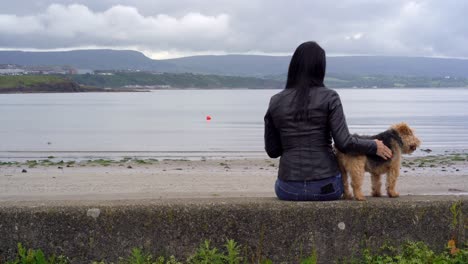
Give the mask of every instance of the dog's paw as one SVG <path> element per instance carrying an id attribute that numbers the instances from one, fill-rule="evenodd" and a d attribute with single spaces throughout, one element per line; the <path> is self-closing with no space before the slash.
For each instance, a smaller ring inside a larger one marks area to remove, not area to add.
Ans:
<path id="1" fill-rule="evenodd" d="M 348 193 L 345 193 L 343 196 L 344 199 L 347 200 L 353 200 L 353 198 L 354 198 L 352 194 Z"/>
<path id="2" fill-rule="evenodd" d="M 389 197 L 392 198 L 396 198 L 400 196 L 398 192 L 394 191 L 389 191 L 388 194 Z"/>
<path id="3" fill-rule="evenodd" d="M 366 200 L 365 196 L 361 195 L 362 196 L 355 196 L 355 199 L 358 201 L 366 201 Z"/>
<path id="4" fill-rule="evenodd" d="M 375 197 L 380 197 L 383 195 L 379 192 L 372 192 L 372 196 Z"/>

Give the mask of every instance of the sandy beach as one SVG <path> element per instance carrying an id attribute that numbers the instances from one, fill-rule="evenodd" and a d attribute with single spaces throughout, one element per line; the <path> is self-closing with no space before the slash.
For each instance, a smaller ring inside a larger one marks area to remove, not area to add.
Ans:
<path id="1" fill-rule="evenodd" d="M 105 200 L 138 199 L 199 198 L 254 197 L 275 197 L 273 188 L 277 173 L 278 160 L 263 158 L 254 158 L 183 160 L 159 160 L 151 159 L 141 160 L 129 158 L 115 161 L 108 160 L 74 161 L 67 162 L 44 160 L 34 161 L 12 164 L 4 162 L 0 164 L 0 200 L 20 201 L 33 200 Z M 401 174 L 397 185 L 401 195 L 468 195 L 468 153 L 438 155 L 419 157 L 405 157 L 402 163 Z M 366 177 L 364 188 L 366 195 L 370 194 L 370 178 Z"/>

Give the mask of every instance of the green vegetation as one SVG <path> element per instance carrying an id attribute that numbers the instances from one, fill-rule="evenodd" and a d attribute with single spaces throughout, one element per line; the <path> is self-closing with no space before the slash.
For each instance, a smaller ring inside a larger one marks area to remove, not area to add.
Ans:
<path id="1" fill-rule="evenodd" d="M 64 77 L 65 76 L 43 75 L 22 75 L 18 76 L 0 76 L 0 93 L 54 93 L 77 92 L 91 92 L 108 91 L 101 88 L 88 87 L 80 86 L 75 82 Z"/>
<path id="2" fill-rule="evenodd" d="M 286 74 L 267 76 L 263 78 L 211 75 L 207 75 L 187 73 L 162 73 L 138 72 L 113 72 L 112 75 L 93 75 L 89 74 L 83 75 L 68 75 L 69 78 L 82 85 L 86 85 L 100 87 L 108 87 L 115 88 L 129 86 L 148 86 L 172 88 L 241 88 L 266 89 L 283 88 L 286 78 Z M 362 76 L 335 74 L 329 74 L 326 79 L 325 82 L 328 87 L 335 88 L 351 88 L 355 87 L 370 88 L 379 87 L 392 88 L 415 87 L 468 87 L 468 79 L 464 78 L 425 77 L 407 76 L 388 76 L 384 75 L 366 76 Z"/>
<path id="3" fill-rule="evenodd" d="M 281 81 L 263 79 L 259 78 L 249 77 L 224 76 L 214 75 L 206 75 L 187 73 L 182 73 L 178 74 L 172 73 L 129 72 L 113 72 L 112 75 L 87 74 L 83 75 L 70 75 L 67 77 L 80 84 L 98 87 L 105 87 L 116 88 L 128 86 L 150 86 L 172 88 L 254 88 L 261 89 L 282 88 L 283 84 Z"/>
<path id="4" fill-rule="evenodd" d="M 367 76 L 331 73 L 328 73 L 325 79 L 325 85 L 331 88 L 392 88 L 416 88 L 453 87 L 468 87 L 468 79 L 464 78 L 450 77 L 451 78 L 439 77 L 407 76 L 377 75 L 371 75 Z M 272 75 L 265 77 L 267 78 L 284 82 L 286 79 L 286 74 L 282 74 L 280 75 Z"/>
<path id="5" fill-rule="evenodd" d="M 174 88 L 202 88 L 207 89 L 224 88 L 233 89 L 240 88 L 263 89 L 271 89 L 284 88 L 286 74 L 267 76 L 263 78 L 198 74 L 186 73 L 163 73 L 114 71 L 110 75 L 92 74 L 59 76 L 43 75 L 0 76 L 0 92 L 12 92 L 9 90 L 22 88 L 21 92 L 67 92 L 103 91 L 103 88 L 121 88 L 135 86 L 161 88 L 167 89 Z M 329 74 L 324 82 L 327 86 L 333 88 L 391 88 L 414 87 L 468 87 L 468 78 L 458 78 L 402 76 L 390 76 L 384 75 L 364 76 L 337 74 Z M 31 91 L 25 89 L 28 88 L 35 88 Z"/>
<path id="6" fill-rule="evenodd" d="M 62 256 L 58 256 L 53 255 L 46 257 L 43 252 L 39 248 L 38 250 L 30 249 L 26 250 L 20 242 L 18 245 L 18 251 L 16 259 L 11 261 L 6 261 L 5 264 L 65 264 L 70 263 L 66 257 Z"/>
<path id="7" fill-rule="evenodd" d="M 123 166 L 124 164 L 147 165 L 156 164 L 159 162 L 158 159 L 151 158 L 145 159 L 141 159 L 126 157 L 120 160 L 102 159 L 97 159 L 81 161 L 76 161 L 72 160 L 68 161 L 60 160 L 53 161 L 54 157 L 50 155 L 47 159 L 31 160 L 27 160 L 23 162 L 11 161 L 0 161 L 0 166 L 10 167 L 13 166 L 26 166 L 32 168 L 39 166 L 47 167 L 54 166 L 65 166 L 70 167 L 74 165 L 85 166 L 103 166 L 105 167 L 113 165 L 119 165 Z M 177 160 L 180 161 L 189 161 L 187 160 Z"/>
<path id="8" fill-rule="evenodd" d="M 426 88 L 437 87 L 468 87 L 468 79 L 464 78 L 429 77 L 407 76 L 395 76 L 379 75 L 369 76 L 335 75 L 332 74 L 324 80 L 326 85 L 333 88 L 346 88 L 355 87 L 372 88 L 376 87 L 381 88 L 387 88 L 422 87 Z"/>
<path id="9" fill-rule="evenodd" d="M 459 153 L 457 154 L 453 154 L 441 155 L 437 156 L 433 155 L 423 157 L 413 158 L 409 160 L 411 161 L 406 160 L 402 161 L 402 167 L 410 168 L 417 167 L 423 168 L 424 167 L 430 167 L 432 168 L 437 167 L 450 166 L 454 165 L 468 161 L 468 153 Z"/>
<path id="10" fill-rule="evenodd" d="M 363 250 L 362 258 L 343 262 L 343 263 L 356 264 L 419 264 L 417 263 L 426 264 L 457 264 L 468 263 L 468 248 L 461 249 L 457 249 L 452 239 L 448 244 L 447 250 L 440 253 L 436 253 L 430 249 L 427 245 L 422 242 L 405 242 L 399 249 L 391 246 L 385 245 L 379 249 L 377 253 L 374 254 L 368 249 Z"/>
<path id="11" fill-rule="evenodd" d="M 17 76 L 0 76 L 0 93 L 56 93 L 79 92 L 104 92 L 127 91 L 133 91 L 128 89 L 120 89 L 116 90 L 110 89 L 105 89 L 89 86 L 80 85 L 66 76 L 60 75 L 19 75 Z"/>
<path id="12" fill-rule="evenodd" d="M 39 85 L 49 84 L 53 84 L 65 82 L 69 82 L 70 81 L 62 77 L 55 76 L 49 75 L 24 75 L 20 76 L 0 76 L 0 90 L 4 88 L 27 87 Z"/>
<path id="13" fill-rule="evenodd" d="M 397 248 L 389 245 L 384 245 L 376 252 L 372 252 L 368 249 L 364 249 L 361 253 L 361 257 L 348 259 L 338 263 L 347 264 L 415 264 L 419 263 L 430 264 L 455 264 L 468 263 L 468 246 L 465 244 L 464 248 L 457 248 L 455 240 L 449 240 L 445 251 L 437 253 L 432 250 L 423 242 L 407 242 Z M 220 264 L 259 263 L 265 264 L 274 262 L 261 256 L 255 256 L 248 258 L 241 253 L 247 252 L 243 247 L 232 240 L 228 240 L 221 249 L 212 246 L 210 241 L 204 241 L 194 253 L 184 262 L 179 261 L 173 256 L 167 257 L 161 256 L 155 257 L 136 248 L 132 250 L 131 255 L 125 258 L 120 258 L 118 262 L 120 264 Z M 47 258 L 41 250 L 26 249 L 20 244 L 18 244 L 18 252 L 15 260 L 6 261 L 5 264 L 66 264 L 71 262 L 66 256 L 58 256 L 52 255 Z M 317 254 L 314 251 L 310 256 L 303 258 L 298 262 L 301 264 L 314 264 L 318 262 Z M 102 261 L 92 263 L 95 264 L 105 264 L 108 262 Z"/>
<path id="14" fill-rule="evenodd" d="M 13 162 L 6 162 L 0 161 L 0 166 L 15 166 L 20 165 L 20 163 L 15 161 Z"/>

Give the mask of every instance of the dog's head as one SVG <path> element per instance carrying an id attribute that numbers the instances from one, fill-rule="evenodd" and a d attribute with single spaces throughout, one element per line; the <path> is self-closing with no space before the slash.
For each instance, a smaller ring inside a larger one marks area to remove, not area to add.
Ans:
<path id="1" fill-rule="evenodd" d="M 417 136 L 415 134 L 413 129 L 406 123 L 402 122 L 394 125 L 392 127 L 399 135 L 401 137 L 403 144 L 402 149 L 402 153 L 405 154 L 410 154 L 412 153 L 420 146 L 421 142 Z"/>

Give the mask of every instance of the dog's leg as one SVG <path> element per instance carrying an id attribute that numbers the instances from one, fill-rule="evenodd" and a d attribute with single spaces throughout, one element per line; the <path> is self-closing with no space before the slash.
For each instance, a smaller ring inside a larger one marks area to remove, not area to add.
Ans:
<path id="1" fill-rule="evenodd" d="M 372 190 L 372 196 L 377 197 L 381 197 L 381 184 L 382 186 L 381 180 L 381 176 L 382 175 L 373 173 L 371 174 Z"/>
<path id="2" fill-rule="evenodd" d="M 387 192 L 388 196 L 394 198 L 399 197 L 399 193 L 395 190 L 397 179 L 399 175 L 399 166 L 397 167 L 393 167 L 388 171 L 386 181 L 387 188 Z"/>
<path id="3" fill-rule="evenodd" d="M 342 177 L 342 180 L 344 192 L 344 199 L 350 200 L 353 199 L 353 196 L 351 192 L 350 193 L 348 178 L 348 173 L 344 167 L 340 164 L 340 169 Z"/>
<path id="4" fill-rule="evenodd" d="M 351 185 L 353 189 L 354 196 L 356 200 L 362 201 L 366 200 L 363 194 L 361 189 L 363 182 L 365 170 L 365 159 L 360 159 L 362 160 L 356 160 L 349 170 L 351 178 Z"/>

